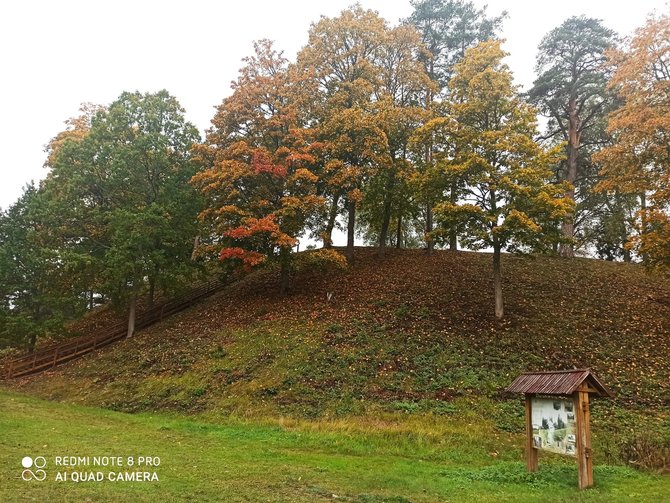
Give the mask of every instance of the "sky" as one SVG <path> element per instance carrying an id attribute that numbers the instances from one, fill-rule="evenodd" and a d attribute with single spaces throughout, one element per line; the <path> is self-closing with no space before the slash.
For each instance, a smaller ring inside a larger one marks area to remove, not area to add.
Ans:
<path id="1" fill-rule="evenodd" d="M 65 127 L 64 120 L 77 115 L 81 103 L 110 104 L 124 91 L 154 92 L 166 88 L 186 110 L 186 117 L 203 132 L 208 128 L 216 106 L 230 93 L 230 82 L 235 79 L 243 57 L 251 54 L 253 40 L 269 38 L 291 59 L 306 43 L 310 24 L 322 15 L 333 17 L 354 2 L 350 0 L 244 0 L 237 2 L 206 0 L 171 1 L 137 0 L 22 0 L 0 2 L 0 208 L 6 208 L 20 196 L 23 186 L 31 180 L 37 181 L 46 175 L 44 146 Z M 560 2 L 509 0 L 473 1 L 478 7 L 488 3 L 488 13 L 495 16 L 505 9 L 509 15 L 503 26 L 504 49 L 510 53 L 508 61 L 518 84 L 526 88 L 532 84 L 536 49 L 543 35 L 574 14 L 602 19 L 606 26 L 626 36 L 643 24 L 649 12 L 670 13 L 669 0 L 637 0 L 633 2 L 598 0 L 564 0 Z M 408 0 L 360 0 L 362 7 L 376 10 L 393 25 L 410 15 L 412 8 Z"/>

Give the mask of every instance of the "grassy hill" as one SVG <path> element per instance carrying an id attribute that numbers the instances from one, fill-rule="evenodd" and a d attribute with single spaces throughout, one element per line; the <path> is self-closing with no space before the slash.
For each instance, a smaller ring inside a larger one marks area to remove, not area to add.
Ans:
<path id="1" fill-rule="evenodd" d="M 670 443 L 670 279 L 651 276 L 638 266 L 582 259 L 503 257 L 506 316 L 502 322 L 494 319 L 492 302 L 491 255 L 441 251 L 430 255 L 420 250 L 393 251 L 381 261 L 371 249 L 359 249 L 353 266 L 342 272 L 304 271 L 294 277 L 290 295 L 279 297 L 276 276 L 270 271 L 258 271 L 204 302 L 107 349 L 42 375 L 13 381 L 4 385 L 36 396 L 130 412 L 173 411 L 217 418 L 228 416 L 319 418 L 368 417 L 385 413 L 427 417 L 455 417 L 472 411 L 500 431 L 523 432 L 523 411 L 518 398 L 505 397 L 502 391 L 521 371 L 590 367 L 617 394 L 614 400 L 595 403 L 593 412 L 594 446 L 599 459 L 610 462 L 633 461 L 654 466 L 664 466 Z"/>

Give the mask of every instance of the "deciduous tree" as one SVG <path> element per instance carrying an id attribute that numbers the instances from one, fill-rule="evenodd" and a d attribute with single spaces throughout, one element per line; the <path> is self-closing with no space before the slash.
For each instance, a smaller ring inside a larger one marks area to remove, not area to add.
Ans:
<path id="1" fill-rule="evenodd" d="M 386 152 L 386 139 L 371 111 L 373 94 L 378 87 L 381 74 L 379 64 L 382 48 L 389 29 L 386 22 L 375 11 L 363 9 L 358 3 L 334 18 L 323 17 L 310 27 L 308 44 L 298 54 L 298 67 L 315 82 L 316 91 L 313 98 L 311 126 L 317 133 L 319 140 L 327 147 L 321 186 L 330 205 L 329 216 L 322 234 L 326 246 L 330 246 L 333 227 L 342 202 L 348 217 L 347 232 L 347 256 L 352 259 L 355 235 L 356 211 L 362 199 L 364 186 L 372 176 L 380 161 L 379 156 Z"/>
<path id="2" fill-rule="evenodd" d="M 172 291 L 183 281 L 191 265 L 190 258 L 193 240 L 197 232 L 197 216 L 201 202 L 187 182 L 196 171 L 190 152 L 191 146 L 199 140 L 198 130 L 184 119 L 184 111 L 176 100 L 165 91 L 154 93 L 124 93 L 107 108 L 98 110 L 92 118 L 88 131 L 75 129 L 69 134 L 60 135 L 61 141 L 54 141 L 49 160 L 51 171 L 44 186 L 49 203 L 60 219 L 58 228 L 64 245 L 80 263 L 88 256 L 95 261 L 95 288 L 128 309 L 128 337 L 134 332 L 135 305 L 138 295 L 147 287 L 152 300 L 156 285 L 166 292 Z"/>
<path id="3" fill-rule="evenodd" d="M 420 58 L 430 78 L 435 85 L 425 89 L 425 104 L 428 112 L 440 106 L 434 103 L 435 97 L 444 94 L 455 64 L 462 60 L 466 50 L 484 41 L 495 39 L 507 14 L 504 10 L 500 16 L 488 17 L 486 13 L 487 6 L 479 9 L 471 1 L 459 0 L 411 0 L 414 11 L 407 22 L 415 26 L 420 33 L 427 52 Z M 418 171 L 414 179 L 420 198 L 424 200 L 425 210 L 426 243 L 429 251 L 433 249 L 433 206 L 442 191 L 449 190 L 451 203 L 455 203 L 459 197 L 460 179 L 456 176 L 446 182 L 438 176 L 439 170 L 434 169 L 433 149 L 429 134 L 425 139 L 424 150 L 417 159 Z M 457 250 L 458 229 L 451 229 L 449 243 L 450 249 Z M 439 115 L 439 111 L 434 112 Z"/>
<path id="4" fill-rule="evenodd" d="M 552 234 L 546 230 L 571 209 L 570 201 L 563 197 L 564 186 L 551 184 L 550 163 L 556 160 L 557 151 L 544 151 L 533 139 L 536 132 L 535 109 L 518 98 L 509 69 L 501 62 L 505 56 L 498 42 L 485 42 L 466 52 L 465 58 L 455 66 L 454 76 L 450 82 L 452 100 L 449 105 L 449 116 L 435 121 L 433 126 L 442 139 L 452 145 L 454 158 L 440 166 L 449 174 L 456 172 L 464 181 L 464 197 L 456 203 L 445 201 L 437 205 L 436 214 L 446 234 L 454 227 L 464 229 L 463 242 L 474 248 L 489 248 L 493 250 L 493 276 L 496 318 L 502 318 L 504 313 L 502 290 L 501 251 L 527 248 L 540 249 L 547 245 Z"/>
<path id="5" fill-rule="evenodd" d="M 625 49 L 609 53 L 614 72 L 609 86 L 622 100 L 621 105 L 609 115 L 608 131 L 613 137 L 613 144 L 605 148 L 596 156 L 603 166 L 601 173 L 603 179 L 598 186 L 598 190 L 612 194 L 620 193 L 640 197 L 641 207 L 636 224 L 638 233 L 630 243 L 651 267 L 670 268 L 670 29 L 670 16 L 650 17 L 646 24 L 637 30 Z"/>
<path id="6" fill-rule="evenodd" d="M 269 259 L 278 259 L 280 264 L 280 292 L 285 293 L 288 287 L 292 251 L 310 218 L 322 211 L 324 201 L 316 192 L 318 178 L 314 168 L 322 157 L 319 153 L 321 146 L 311 141 L 302 123 L 301 97 L 303 85 L 298 74 L 289 69 L 287 60 L 273 48 L 268 40 L 255 43 L 255 55 L 245 59 L 246 64 L 233 88 L 234 92 L 218 109 L 204 145 L 198 147 L 199 157 L 206 167 L 191 180 L 207 199 L 206 207 L 199 217 L 209 225 L 214 235 L 213 248 L 217 250 L 221 259 L 235 261 L 249 269 Z"/>
<path id="7" fill-rule="evenodd" d="M 5 211 L 0 213 L 0 310 L 3 321 L 0 331 L 0 345 L 24 345 L 32 350 L 39 339 L 48 335 L 59 335 L 63 332 L 63 320 L 82 312 L 85 300 L 66 259 L 67 255 L 54 248 L 50 240 L 50 229 L 54 225 L 45 209 L 40 191 L 32 184 L 26 187 L 21 197 Z"/>

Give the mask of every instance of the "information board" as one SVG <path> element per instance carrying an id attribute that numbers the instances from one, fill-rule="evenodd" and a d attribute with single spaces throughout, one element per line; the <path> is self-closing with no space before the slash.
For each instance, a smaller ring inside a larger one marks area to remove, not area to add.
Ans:
<path id="1" fill-rule="evenodd" d="M 564 398 L 532 398 L 532 413 L 533 447 L 540 449 L 566 455 L 576 456 L 576 424 L 573 400 Z"/>

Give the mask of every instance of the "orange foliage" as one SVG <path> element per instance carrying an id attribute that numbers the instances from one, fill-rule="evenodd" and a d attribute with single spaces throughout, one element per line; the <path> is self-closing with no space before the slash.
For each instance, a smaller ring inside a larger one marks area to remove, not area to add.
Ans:
<path id="1" fill-rule="evenodd" d="M 610 59 L 615 71 L 609 86 L 619 95 L 622 105 L 609 115 L 608 131 L 615 140 L 613 144 L 601 150 L 594 158 L 603 165 L 601 171 L 602 180 L 595 190 L 610 191 L 639 195 L 645 203 L 638 215 L 638 235 L 633 237 L 629 246 L 636 249 L 651 265 L 670 268 L 670 219 L 666 211 L 670 204 L 670 151 L 668 144 L 670 133 L 670 15 L 657 18 L 650 17 L 645 26 L 637 30 L 627 49 L 610 54 Z"/>
<path id="2" fill-rule="evenodd" d="M 287 174 L 287 168 L 283 166 L 273 163 L 271 158 L 267 151 L 259 149 L 254 152 L 252 160 L 252 166 L 256 174 L 267 173 L 280 177 L 285 177 Z"/>
<path id="3" fill-rule="evenodd" d="M 243 264 L 244 269 L 248 271 L 250 269 L 264 262 L 266 258 L 265 255 L 252 251 L 247 250 L 237 247 L 231 247 L 229 248 L 225 248 L 220 251 L 219 257 L 222 261 L 234 259 L 241 260 Z"/>

